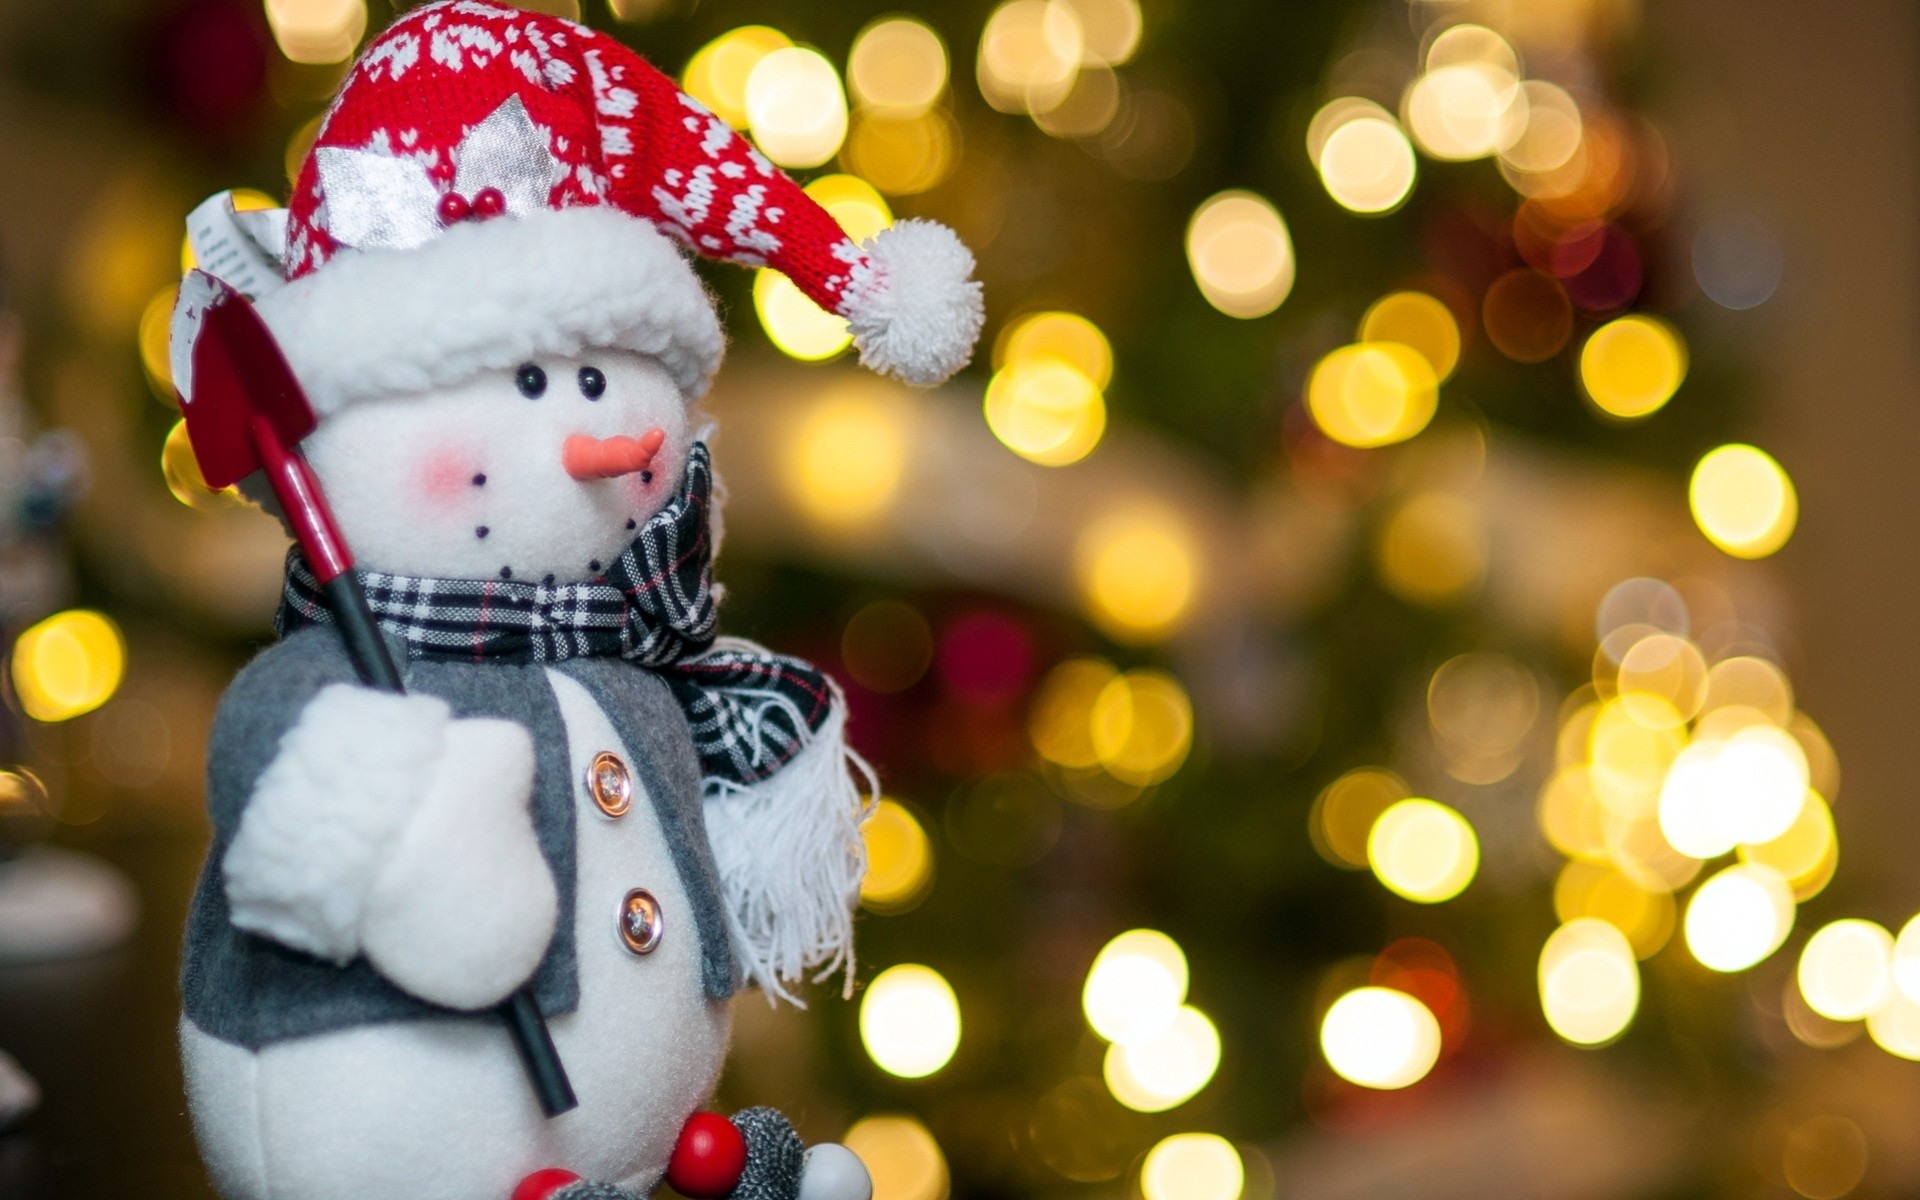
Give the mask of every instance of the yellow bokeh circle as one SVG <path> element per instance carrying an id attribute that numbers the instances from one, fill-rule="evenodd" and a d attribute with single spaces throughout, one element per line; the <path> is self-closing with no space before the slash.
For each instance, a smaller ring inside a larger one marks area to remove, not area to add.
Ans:
<path id="1" fill-rule="evenodd" d="M 11 673 L 16 695 L 27 715 L 41 722 L 59 722 L 93 711 L 109 700 L 119 686 L 125 670 L 125 642 L 117 625 L 107 615 L 91 610 L 68 610 L 49 617 L 23 631 L 13 646 Z"/>
<path id="2" fill-rule="evenodd" d="M 1580 377 L 1590 400 L 1606 414 L 1623 419 L 1639 419 L 1658 411 L 1671 399 L 1685 378 L 1688 365 L 1687 349 L 1676 330 L 1658 318 L 1638 314 L 1620 317 L 1595 330 L 1582 348 L 1579 364 Z"/>
<path id="3" fill-rule="evenodd" d="M 1781 548 L 1792 535 L 1798 519 L 1797 491 L 1783 467 L 1764 451 L 1750 445 L 1730 444 L 1712 450 L 1696 464 L 1689 487 L 1690 507 L 1696 523 L 1711 542 L 1730 555 L 1746 559 L 1764 558 Z"/>
<path id="4" fill-rule="evenodd" d="M 1396 342 L 1363 342 L 1342 347 L 1328 354 L 1314 369 L 1308 383 L 1308 409 L 1315 423 L 1330 439 L 1352 447 L 1371 448 L 1403 441 L 1424 430 L 1437 408 L 1438 378 L 1431 363 L 1415 348 Z"/>

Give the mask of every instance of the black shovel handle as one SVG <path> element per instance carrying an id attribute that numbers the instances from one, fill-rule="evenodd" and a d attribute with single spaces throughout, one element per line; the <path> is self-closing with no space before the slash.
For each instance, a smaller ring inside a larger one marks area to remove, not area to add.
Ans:
<path id="1" fill-rule="evenodd" d="M 499 1008 L 546 1117 L 553 1118 L 577 1107 L 578 1102 L 545 1021 L 527 986 L 515 991 Z M 370 609 L 358 576 L 347 570 L 323 585 L 334 620 L 358 675 L 366 686 L 393 693 L 404 693 L 401 678 Z"/>

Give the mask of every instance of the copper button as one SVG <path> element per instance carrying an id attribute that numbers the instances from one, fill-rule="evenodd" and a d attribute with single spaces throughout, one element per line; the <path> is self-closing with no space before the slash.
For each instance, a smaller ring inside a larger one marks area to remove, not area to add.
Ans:
<path id="1" fill-rule="evenodd" d="M 601 752 L 595 756 L 587 773 L 587 785 L 589 793 L 595 804 L 605 815 L 616 818 L 624 815 L 631 807 L 633 795 L 633 780 L 630 770 L 619 756 L 611 752 Z"/>
<path id="2" fill-rule="evenodd" d="M 621 937 L 628 950 L 637 955 L 647 955 L 657 947 L 663 934 L 663 921 L 659 903 L 651 893 L 643 889 L 633 889 L 627 893 L 622 902 L 619 923 Z"/>

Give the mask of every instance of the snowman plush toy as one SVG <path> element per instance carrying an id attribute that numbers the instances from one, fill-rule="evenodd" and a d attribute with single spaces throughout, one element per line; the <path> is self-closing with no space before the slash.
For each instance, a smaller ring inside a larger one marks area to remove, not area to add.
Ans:
<path id="1" fill-rule="evenodd" d="M 847 319 L 867 365 L 916 385 L 939 382 L 967 361 L 982 320 L 970 253 L 945 227 L 903 220 L 862 247 L 734 131 L 616 40 L 566 20 L 471 0 L 446 0 L 409 11 L 366 48 L 325 119 L 285 211 L 237 213 L 219 196 L 189 222 L 203 268 L 251 297 L 320 418 L 304 449 L 358 558 L 361 581 L 407 685 L 404 696 L 359 685 L 313 571 L 291 553 L 277 641 L 242 671 L 221 702 L 210 742 L 208 789 L 214 836 L 186 933 L 181 1036 L 190 1108 L 204 1159 L 226 1200 L 611 1200 L 648 1194 L 664 1180 L 687 1195 L 762 1200 L 866 1200 L 867 1173 L 842 1146 L 804 1147 L 773 1110 L 707 1113 L 729 1042 L 729 996 L 748 985 L 785 1000 L 798 984 L 851 968 L 851 915 L 862 868 L 863 770 L 844 742 L 845 703 L 834 683 L 810 665 L 716 633 L 714 472 L 694 405 L 721 359 L 722 328 L 685 252 L 782 271 L 819 304 Z M 544 1015 L 579 1104 L 545 1117 L 496 1009 L 524 988 Z M 197 315 L 182 302 L 174 341 L 190 362 Z"/>

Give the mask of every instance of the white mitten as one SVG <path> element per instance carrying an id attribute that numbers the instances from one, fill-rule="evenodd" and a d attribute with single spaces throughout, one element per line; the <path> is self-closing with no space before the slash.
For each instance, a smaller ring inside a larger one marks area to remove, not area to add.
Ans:
<path id="1" fill-rule="evenodd" d="M 873 1190 L 871 1178 L 862 1160 L 845 1146 L 834 1143 L 819 1143 L 808 1149 L 804 1156 L 798 1200 L 871 1200 Z"/>
<path id="2" fill-rule="evenodd" d="M 531 738 L 523 727 L 508 720 L 454 720 L 446 732 L 446 755 L 418 809 L 373 880 L 362 917 L 361 942 L 367 957 L 382 974 L 410 993 L 451 1008 L 478 1009 L 497 1003 L 533 975 L 546 951 L 557 921 L 558 897 L 552 874 L 539 848 L 528 810 L 534 767 Z"/>
<path id="3" fill-rule="evenodd" d="M 505 720 L 455 720 L 444 702 L 431 696 L 401 696 L 343 684 L 322 690 L 282 739 L 278 754 L 257 782 L 221 868 L 235 925 L 343 965 L 362 953 L 396 985 L 431 1002 L 476 1009 L 498 1001 L 529 977 L 545 953 L 557 915 L 557 893 L 527 812 L 533 777 L 533 748 L 525 728 Z"/>

